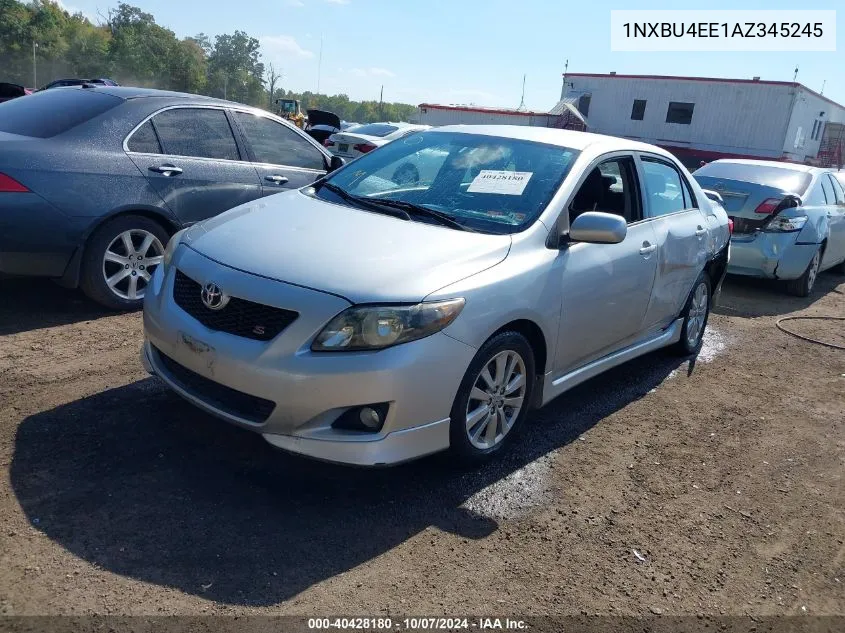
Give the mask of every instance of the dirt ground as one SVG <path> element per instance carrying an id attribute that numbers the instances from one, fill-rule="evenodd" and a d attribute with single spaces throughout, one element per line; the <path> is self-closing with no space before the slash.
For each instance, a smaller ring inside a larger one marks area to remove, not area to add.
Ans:
<path id="1" fill-rule="evenodd" d="M 41 282 L 0 282 L 0 614 L 297 614 L 302 615 L 635 614 L 845 614 L 845 353 L 792 338 L 774 327 L 778 317 L 795 314 L 845 316 L 845 279 L 826 272 L 811 299 L 796 299 L 769 285 L 729 279 L 711 323 L 704 350 L 694 363 L 656 352 L 582 385 L 531 416 L 518 444 L 505 459 L 475 472 L 458 471 L 442 456 L 386 470 L 357 470 L 315 463 L 275 451 L 259 437 L 202 414 L 145 375 L 139 363 L 140 314 L 104 314 L 76 293 Z M 791 322 L 795 331 L 842 342 L 844 322 Z"/>

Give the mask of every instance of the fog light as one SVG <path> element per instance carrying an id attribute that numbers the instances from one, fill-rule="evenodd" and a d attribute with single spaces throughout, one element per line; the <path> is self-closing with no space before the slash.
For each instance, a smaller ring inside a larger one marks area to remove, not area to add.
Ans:
<path id="1" fill-rule="evenodd" d="M 389 403 L 374 403 L 372 404 L 349 408 L 332 423 L 332 428 L 339 429 L 361 431 L 371 433 L 375 433 L 381 431 L 386 419 L 389 406 Z"/>
<path id="2" fill-rule="evenodd" d="M 374 430 L 378 429 L 382 423 L 381 417 L 378 411 L 370 407 L 364 407 L 360 409 L 359 415 L 359 419 L 362 425 L 369 429 Z"/>

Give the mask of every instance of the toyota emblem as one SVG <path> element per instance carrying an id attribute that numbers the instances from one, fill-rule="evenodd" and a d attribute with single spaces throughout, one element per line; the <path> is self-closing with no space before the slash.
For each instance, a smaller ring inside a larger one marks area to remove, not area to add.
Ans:
<path id="1" fill-rule="evenodd" d="M 204 285 L 201 292 L 201 298 L 204 305 L 211 310 L 220 310 L 226 306 L 230 298 L 229 296 L 224 293 L 216 283 L 210 282 Z"/>

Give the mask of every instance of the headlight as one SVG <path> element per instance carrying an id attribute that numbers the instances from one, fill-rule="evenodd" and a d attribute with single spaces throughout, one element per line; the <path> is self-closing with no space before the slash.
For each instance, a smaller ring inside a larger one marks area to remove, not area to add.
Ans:
<path id="1" fill-rule="evenodd" d="M 793 232 L 801 230 L 807 221 L 807 216 L 788 217 L 776 216 L 766 226 L 764 230 L 768 232 Z"/>
<path id="2" fill-rule="evenodd" d="M 426 337 L 441 330 L 450 324 L 460 314 L 465 302 L 463 298 L 423 303 L 409 306 L 397 305 L 384 305 L 354 306 L 341 313 L 329 322 L 316 338 L 310 348 L 314 351 L 349 351 L 376 350 Z"/>
<path id="3" fill-rule="evenodd" d="M 187 229 L 182 229 L 174 234 L 167 243 L 163 256 L 163 269 L 168 267 L 173 256 Z"/>

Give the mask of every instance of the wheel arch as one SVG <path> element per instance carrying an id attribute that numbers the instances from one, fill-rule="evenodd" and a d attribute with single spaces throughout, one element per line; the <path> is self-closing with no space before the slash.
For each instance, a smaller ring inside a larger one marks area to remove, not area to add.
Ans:
<path id="1" fill-rule="evenodd" d="M 132 205 L 116 209 L 98 218 L 87 228 L 62 277 L 57 280 L 58 285 L 70 288 L 78 288 L 80 281 L 82 262 L 92 236 L 96 231 L 110 221 L 122 216 L 135 215 L 145 217 L 160 224 L 170 236 L 182 227 L 181 223 L 164 210 L 154 207 Z"/>
<path id="2" fill-rule="evenodd" d="M 487 341 L 504 332 L 515 332 L 525 337 L 531 347 L 534 356 L 535 366 L 535 380 L 532 407 L 538 408 L 543 400 L 543 393 L 544 377 L 547 367 L 549 352 L 546 338 L 540 326 L 530 319 L 521 318 L 510 321 L 491 334 Z"/>

